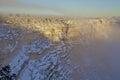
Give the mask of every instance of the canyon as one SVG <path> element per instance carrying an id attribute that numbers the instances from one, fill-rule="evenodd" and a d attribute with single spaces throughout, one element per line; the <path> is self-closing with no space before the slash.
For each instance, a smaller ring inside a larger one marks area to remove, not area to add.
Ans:
<path id="1" fill-rule="evenodd" d="M 19 80 L 112 80 L 116 80 L 120 79 L 119 75 L 120 73 L 119 66 L 120 68 L 119 58 L 120 60 L 120 39 L 119 35 L 120 31 L 119 18 L 112 18 L 114 17 L 106 18 L 79 18 L 81 19 L 75 18 L 55 18 L 57 17 L 51 18 L 42 17 L 18 16 L 5 16 L 0 19 L 0 64 L 5 65 L 10 65 L 11 70 L 11 74 L 12 73 L 16 74 L 16 79 Z"/>

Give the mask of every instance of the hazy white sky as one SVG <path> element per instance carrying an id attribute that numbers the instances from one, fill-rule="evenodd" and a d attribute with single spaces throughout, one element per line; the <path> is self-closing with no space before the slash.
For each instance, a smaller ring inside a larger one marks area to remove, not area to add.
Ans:
<path id="1" fill-rule="evenodd" d="M 120 16 L 120 0 L 0 0 L 0 12 L 5 13 L 18 13 L 25 14 L 42 15 L 52 15 L 73 16 L 88 16 L 86 17 L 95 16 Z"/>

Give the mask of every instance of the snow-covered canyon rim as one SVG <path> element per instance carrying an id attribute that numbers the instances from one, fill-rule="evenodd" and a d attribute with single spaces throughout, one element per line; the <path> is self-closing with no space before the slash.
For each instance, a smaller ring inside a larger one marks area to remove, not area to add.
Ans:
<path id="1" fill-rule="evenodd" d="M 10 65 L 11 70 L 11 74 L 16 74 L 16 80 L 71 80 L 119 80 L 120 68 L 119 70 L 120 65 L 119 60 L 120 62 L 120 36 L 119 38 L 120 30 L 120 18 L 104 18 L 82 19 L 60 18 L 36 18 L 28 16 L 5 16 L 1 18 L 0 19 L 0 64 L 5 65 Z M 0 79 L 2 79 L 1 73 L 0 75 Z"/>

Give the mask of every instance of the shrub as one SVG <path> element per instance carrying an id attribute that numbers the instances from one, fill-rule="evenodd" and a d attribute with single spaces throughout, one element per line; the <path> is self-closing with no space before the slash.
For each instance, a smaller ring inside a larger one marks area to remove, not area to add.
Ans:
<path id="1" fill-rule="evenodd" d="M 7 65 L 3 67 L 0 66 L 0 80 L 16 80 L 16 74 L 12 74 L 11 71 L 10 67 L 11 66 Z"/>

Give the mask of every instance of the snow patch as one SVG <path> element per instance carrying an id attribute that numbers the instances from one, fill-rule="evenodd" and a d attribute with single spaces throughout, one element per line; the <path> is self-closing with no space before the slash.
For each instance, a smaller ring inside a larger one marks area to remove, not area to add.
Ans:
<path id="1" fill-rule="evenodd" d="M 21 68 L 21 67 L 26 60 L 28 60 L 29 57 L 25 55 L 25 50 L 24 45 L 19 52 L 13 59 L 10 64 L 11 70 L 12 68 L 12 73 L 18 74 L 18 73 Z"/>
<path id="2" fill-rule="evenodd" d="M 41 54 L 45 49 L 50 48 L 50 47 L 52 44 L 52 42 L 48 40 L 40 39 L 38 39 L 34 41 L 33 42 L 26 46 L 26 54 L 37 53 L 37 54 Z"/>

